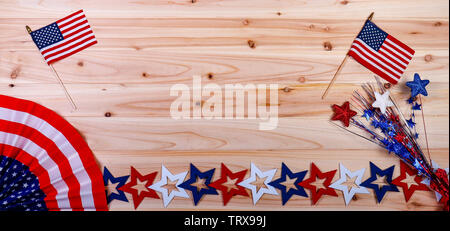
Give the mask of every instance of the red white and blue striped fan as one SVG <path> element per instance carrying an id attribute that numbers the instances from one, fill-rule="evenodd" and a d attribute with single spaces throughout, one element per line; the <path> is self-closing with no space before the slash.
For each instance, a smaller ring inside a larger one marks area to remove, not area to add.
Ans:
<path id="1" fill-rule="evenodd" d="M 23 211 L 44 210 L 108 210 L 101 170 L 97 164 L 92 152 L 77 130 L 53 111 L 33 102 L 7 96 L 0 95 L 0 210 L 19 210 Z"/>

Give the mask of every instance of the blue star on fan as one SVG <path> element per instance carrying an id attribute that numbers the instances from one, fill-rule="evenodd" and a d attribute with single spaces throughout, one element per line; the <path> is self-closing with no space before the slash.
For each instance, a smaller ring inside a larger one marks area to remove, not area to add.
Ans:
<path id="1" fill-rule="evenodd" d="M 425 95 L 423 96 L 428 96 L 428 94 L 425 88 L 429 83 L 431 81 L 427 80 L 421 80 L 420 76 L 416 73 L 415 73 L 414 77 L 414 81 L 410 81 L 406 83 L 406 87 L 407 85 L 410 89 L 411 87 L 411 98 L 413 98 L 420 94 Z"/>
<path id="2" fill-rule="evenodd" d="M 127 200 L 125 193 L 121 190 L 118 189 L 123 186 L 127 181 L 130 175 L 118 177 L 114 177 L 106 167 L 104 167 L 104 169 L 103 178 L 105 187 L 109 185 L 109 181 L 112 184 L 117 184 L 115 188 L 118 193 L 112 192 L 108 196 L 108 192 L 109 191 L 105 190 L 107 197 L 107 201 L 108 205 L 112 200 L 117 200 L 121 201 L 128 202 L 128 198 Z"/>
<path id="3" fill-rule="evenodd" d="M 304 188 L 297 184 L 303 181 L 303 180 L 307 172 L 307 170 L 305 171 L 294 173 L 283 163 L 282 162 L 281 177 L 269 183 L 269 185 L 280 190 L 282 198 L 282 204 L 285 205 L 292 196 L 295 195 L 306 197 L 308 197 L 308 196 L 305 191 Z M 288 179 L 290 180 L 295 179 L 295 182 L 289 185 L 288 187 L 282 183 L 287 181 Z"/>
<path id="4" fill-rule="evenodd" d="M 399 192 L 398 187 L 393 184 L 392 183 L 392 178 L 395 165 L 392 166 L 384 170 L 382 170 L 376 166 L 376 165 L 371 162 L 370 163 L 370 170 L 371 174 L 370 178 L 369 178 L 359 185 L 369 188 L 372 188 L 375 192 L 378 203 L 380 203 L 387 191 Z M 384 177 L 386 177 L 386 183 L 389 185 L 383 185 L 380 188 L 380 184 L 374 184 L 373 182 L 377 180 L 377 176 Z"/>
<path id="5" fill-rule="evenodd" d="M 370 119 L 373 115 L 373 111 L 371 110 L 366 109 L 365 111 L 364 109 L 364 115 L 363 113 L 362 117 L 366 118 L 367 121 L 370 121 Z"/>
<path id="6" fill-rule="evenodd" d="M 405 121 L 407 122 L 407 123 L 410 128 L 413 128 L 414 127 L 416 123 L 412 120 L 412 118 L 409 119 Z"/>
<path id="7" fill-rule="evenodd" d="M 200 172 L 191 162 L 190 167 L 190 178 L 186 181 L 179 185 L 179 187 L 183 188 L 192 192 L 193 197 L 194 201 L 194 204 L 197 205 L 200 200 L 203 196 L 207 194 L 214 195 L 218 195 L 218 193 L 216 189 L 208 185 L 210 184 L 213 177 L 214 171 L 215 173 L 215 168 L 212 169 L 205 172 Z M 198 183 L 199 179 L 204 180 L 202 187 L 194 186 L 191 184 Z"/>

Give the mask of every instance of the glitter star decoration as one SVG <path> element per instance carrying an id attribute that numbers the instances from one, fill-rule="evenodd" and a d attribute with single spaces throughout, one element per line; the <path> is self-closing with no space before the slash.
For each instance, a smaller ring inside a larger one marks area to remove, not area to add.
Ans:
<path id="1" fill-rule="evenodd" d="M 361 186 L 373 189 L 376 195 L 377 201 L 379 203 L 380 203 L 385 195 L 388 191 L 398 192 L 399 191 L 396 185 L 392 184 L 392 178 L 395 165 L 392 166 L 384 170 L 382 170 L 376 166 L 376 165 L 371 162 L 370 163 L 370 170 L 371 174 L 370 178 L 361 183 Z M 379 184 L 372 183 L 378 179 L 378 176 L 386 178 L 385 179 L 385 181 Z"/>
<path id="2" fill-rule="evenodd" d="M 247 169 L 234 173 L 229 170 L 225 164 L 221 163 L 221 177 L 217 180 L 208 185 L 221 191 L 224 206 L 227 205 L 230 200 L 233 196 L 239 195 L 249 197 L 249 195 L 244 187 L 237 185 L 242 182 L 248 170 Z M 228 183 L 229 181 L 233 181 L 232 185 Z"/>
<path id="3" fill-rule="evenodd" d="M 162 195 L 164 207 L 167 207 L 174 197 L 190 198 L 189 197 L 189 196 L 185 190 L 179 186 L 185 179 L 188 173 L 187 171 L 174 175 L 163 165 L 162 164 L 161 171 L 161 180 L 149 186 L 149 188 L 161 193 Z M 168 186 L 170 186 L 168 181 L 172 182 L 176 182 L 172 187 L 171 189 L 168 189 Z"/>
<path id="4" fill-rule="evenodd" d="M 191 162 L 190 167 L 190 178 L 178 186 L 187 190 L 191 191 L 195 205 L 197 205 L 202 197 L 205 195 L 219 195 L 216 189 L 210 186 L 209 186 L 213 177 L 215 170 L 215 168 L 209 170 L 204 172 L 202 172 L 195 166 Z"/>
<path id="5" fill-rule="evenodd" d="M 129 182 L 121 187 L 119 189 L 132 195 L 135 210 L 139 206 L 143 199 L 147 197 L 152 198 L 159 199 L 159 197 L 155 191 L 151 189 L 148 188 L 153 182 L 158 172 L 154 172 L 146 175 L 142 175 L 133 167 L 131 167 L 131 177 L 130 182 Z M 141 184 L 142 183 L 143 183 L 145 182 L 144 186 L 139 189 L 138 188 Z"/>
<path id="6" fill-rule="evenodd" d="M 253 203 L 256 204 L 264 194 L 278 195 L 278 194 L 273 186 L 269 185 L 269 184 L 272 180 L 277 170 L 278 169 L 273 169 L 263 172 L 255 165 L 251 163 L 250 173 L 250 177 L 239 183 L 240 186 L 250 189 L 252 193 Z M 260 187 L 253 184 L 252 183 L 257 181 L 257 176 L 259 179 L 264 178 L 265 178 L 264 183 L 263 183 L 265 187 Z M 257 188 L 259 187 L 259 191 Z"/>
<path id="7" fill-rule="evenodd" d="M 281 193 L 282 205 L 285 205 L 292 196 L 295 195 L 306 197 L 308 197 L 308 196 L 305 191 L 304 188 L 297 184 L 299 183 L 303 180 L 308 170 L 294 173 L 283 163 L 282 162 L 281 176 L 277 179 L 268 184 L 278 189 Z"/>
<path id="8" fill-rule="evenodd" d="M 335 105 L 337 104 L 332 105 L 332 108 L 334 112 L 334 115 L 332 116 L 332 120 L 338 120 L 342 121 L 345 126 L 348 127 L 349 125 L 350 119 L 358 113 L 350 109 L 350 105 L 348 101 L 347 101 L 341 106 Z"/>
<path id="9" fill-rule="evenodd" d="M 432 165 L 432 168 L 435 173 L 436 171 L 436 170 L 440 169 L 440 166 L 433 160 L 431 161 Z M 442 195 L 438 192 L 435 191 L 436 200 L 439 202 L 441 201 L 442 197 Z M 426 178 L 422 180 L 421 183 L 426 184 L 424 185 L 430 186 L 430 182 L 429 178 Z M 444 170 L 447 174 L 447 176 L 449 172 L 449 168 L 447 168 Z"/>
<path id="10" fill-rule="evenodd" d="M 115 189 L 117 193 L 114 192 L 108 193 L 108 190 L 104 189 L 107 196 L 107 203 L 109 204 L 111 201 L 116 200 L 127 202 L 129 201 L 126 197 L 125 193 L 121 190 L 119 188 L 123 186 L 125 184 L 129 177 L 129 175 L 125 176 L 118 177 L 114 177 L 109 170 L 105 167 L 104 166 L 103 177 L 105 188 L 110 184 L 115 185 L 114 189 Z"/>
<path id="11" fill-rule="evenodd" d="M 421 184 L 422 178 L 416 174 L 419 172 L 417 170 L 410 167 L 402 161 L 400 161 L 400 176 L 399 176 L 393 180 L 392 179 L 392 184 L 396 185 L 402 188 L 403 192 L 406 202 L 408 202 L 412 195 L 416 190 L 427 191 L 429 191 L 428 186 L 422 183 Z M 406 174 L 409 176 L 414 176 L 414 182 L 416 183 L 410 182 L 405 182 L 403 181 L 407 178 Z"/>
<path id="12" fill-rule="evenodd" d="M 302 182 L 298 183 L 298 185 L 310 190 L 312 203 L 313 205 L 316 204 L 319 199 L 324 195 L 328 195 L 336 197 L 338 196 L 336 192 L 333 188 L 329 187 L 337 170 L 334 170 L 323 173 L 320 170 L 314 163 L 311 163 L 310 176 L 308 179 L 302 181 Z M 318 184 L 319 188 L 314 184 L 311 183 L 318 181 L 316 180 L 318 179 L 323 180 L 323 184 Z"/>
<path id="13" fill-rule="evenodd" d="M 377 108 L 379 108 L 383 115 L 384 114 L 385 114 L 388 107 L 394 106 L 394 105 L 390 99 L 389 96 L 389 90 L 382 94 L 382 95 L 377 92 L 374 92 L 376 100 L 377 101 L 373 102 L 372 107 Z"/>
<path id="14" fill-rule="evenodd" d="M 425 95 L 423 96 L 428 96 L 428 94 L 425 87 L 431 82 L 428 80 L 421 80 L 419 74 L 415 73 L 414 76 L 414 81 L 410 81 L 406 83 L 406 87 L 407 85 L 411 90 L 411 98 L 413 98 L 420 94 Z"/>
<path id="15" fill-rule="evenodd" d="M 364 177 L 365 168 L 358 170 L 354 172 L 349 171 L 344 165 L 340 163 L 339 165 L 340 175 L 340 179 L 330 185 L 330 187 L 343 192 L 345 204 L 348 205 L 351 200 L 353 199 L 354 195 L 358 193 L 363 194 L 369 194 L 370 192 L 364 187 L 360 185 L 362 180 L 363 175 Z M 352 178 L 356 178 L 352 184 L 351 186 L 345 185 L 348 181 L 348 179 L 354 179 Z"/>

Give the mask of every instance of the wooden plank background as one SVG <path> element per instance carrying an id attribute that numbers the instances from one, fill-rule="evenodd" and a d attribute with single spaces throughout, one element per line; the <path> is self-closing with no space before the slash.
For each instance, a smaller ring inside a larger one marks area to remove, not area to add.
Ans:
<path id="1" fill-rule="evenodd" d="M 346 52 L 354 37 L 371 11 L 375 12 L 374 21 L 387 31 L 416 50 L 416 54 L 399 85 L 391 91 L 397 99 L 405 99 L 408 93 L 403 85 L 416 71 L 431 81 L 429 88 L 430 96 L 425 99 L 424 106 L 432 158 L 443 167 L 449 167 L 449 3 L 445 0 L 283 0 L 154 0 L 144 1 L 108 0 L 0 0 L 0 93 L 35 101 L 58 112 L 76 127 L 86 139 L 102 167 L 107 166 L 115 176 L 128 174 L 132 165 L 144 174 L 160 170 L 162 162 L 173 173 L 187 170 L 191 161 L 202 170 L 216 168 L 215 180 L 219 177 L 220 163 L 224 162 L 234 171 L 249 168 L 252 161 L 263 170 L 279 168 L 283 161 L 294 171 L 309 169 L 310 162 L 314 162 L 324 171 L 337 169 L 340 162 L 352 170 L 369 167 L 369 159 L 381 167 L 399 164 L 398 159 L 370 143 L 359 139 L 329 124 L 331 104 L 344 102 L 361 83 L 373 80 L 371 73 L 353 60 L 349 60 L 326 100 L 322 101 L 320 96 Z M 169 117 L 169 106 L 175 98 L 169 95 L 169 88 L 176 83 L 191 84 L 193 75 L 201 75 L 203 83 L 254 83 L 279 83 L 279 124 L 277 129 L 270 131 L 257 131 L 258 121 L 246 120 L 174 120 Z M 191 199 L 175 198 L 168 208 L 163 208 L 162 200 L 145 198 L 138 210 L 344 210 L 440 210 L 432 192 L 416 192 L 407 204 L 402 193 L 389 192 L 381 203 L 377 204 L 373 193 L 359 196 L 346 207 L 341 191 L 338 198 L 325 196 L 313 207 L 309 198 L 294 197 L 283 207 L 279 196 L 266 195 L 254 206 L 251 199 L 239 196 L 233 198 L 227 206 L 223 206 L 221 196 L 206 195 L 195 208 Z M 72 111 L 50 70 L 44 62 L 24 27 L 28 25 L 34 30 L 79 9 L 84 9 L 99 44 L 54 65 L 79 107 L 78 111 Z M 114 201 L 110 204 L 111 210 L 133 210 L 133 203 Z M 254 41 L 254 47 L 249 47 L 249 40 Z M 399 175 L 397 166 L 394 177 Z M 104 117 L 108 111 L 112 117 Z"/>

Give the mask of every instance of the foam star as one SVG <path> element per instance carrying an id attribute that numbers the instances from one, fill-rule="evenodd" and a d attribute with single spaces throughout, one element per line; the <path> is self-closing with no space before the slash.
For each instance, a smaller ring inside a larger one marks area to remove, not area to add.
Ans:
<path id="1" fill-rule="evenodd" d="M 338 120 L 342 121 L 345 126 L 348 127 L 350 119 L 358 113 L 350 109 L 350 106 L 348 101 L 347 101 L 341 106 L 335 105 L 337 104 L 332 105 L 332 108 L 334 112 L 334 114 L 332 118 L 332 120 Z"/>
<path id="2" fill-rule="evenodd" d="M 349 171 L 344 165 L 340 163 L 339 165 L 340 173 L 340 179 L 330 185 L 330 187 L 339 190 L 343 192 L 345 204 L 348 205 L 350 201 L 351 201 L 355 194 L 359 193 L 362 194 L 369 194 L 370 192 L 364 187 L 360 185 L 365 171 L 365 168 L 358 170 L 354 172 Z M 342 184 L 346 182 L 349 177 L 351 179 L 356 178 L 354 182 L 354 183 L 356 187 L 350 187 L 346 185 Z"/>
<path id="3" fill-rule="evenodd" d="M 105 192 L 107 196 L 107 203 L 109 204 L 111 201 L 116 200 L 127 202 L 129 201 L 126 197 L 125 193 L 121 190 L 118 189 L 123 186 L 125 184 L 129 177 L 129 175 L 125 176 L 118 177 L 114 177 L 109 170 L 105 167 L 104 166 L 104 171 L 103 175 L 104 185 L 108 187 L 110 181 L 112 185 L 113 184 L 118 184 L 114 187 L 117 192 L 117 193 L 112 192 L 109 195 L 107 190 L 105 190 Z"/>
<path id="4" fill-rule="evenodd" d="M 174 175 L 163 165 L 162 164 L 161 170 L 162 168 L 161 179 L 161 180 L 149 186 L 149 188 L 159 192 L 162 194 L 163 201 L 164 207 L 167 207 L 168 205 L 173 199 L 175 197 L 189 198 L 189 196 L 185 190 L 179 186 L 184 180 L 187 175 L 187 171 Z M 168 180 L 172 182 L 176 181 L 175 188 L 177 189 L 170 190 L 166 189 L 168 188 L 162 187 L 168 185 Z"/>
<path id="5" fill-rule="evenodd" d="M 429 191 L 428 187 L 425 184 L 421 183 L 422 178 L 418 175 L 417 176 L 418 171 L 417 170 L 410 167 L 402 161 L 400 161 L 400 176 L 399 176 L 392 181 L 392 184 L 396 185 L 402 188 L 403 189 L 403 193 L 405 197 L 406 202 L 408 202 L 412 195 L 416 190 L 427 191 Z M 416 184 L 411 184 L 411 186 L 407 185 L 409 184 L 402 181 L 407 178 L 406 177 L 406 173 L 410 176 L 415 176 L 414 180 Z"/>
<path id="6" fill-rule="evenodd" d="M 389 91 L 387 91 L 382 95 L 377 92 L 375 92 L 374 91 L 376 100 L 372 105 L 372 107 L 377 108 L 379 108 L 382 113 L 383 114 L 387 113 L 386 112 L 387 107 L 395 106 L 389 98 Z"/>
<path id="7" fill-rule="evenodd" d="M 434 160 L 430 161 L 432 162 L 432 168 L 434 172 L 437 172 L 435 171 L 441 167 L 434 161 Z M 420 182 L 424 184 L 426 184 L 424 185 L 430 186 L 430 182 L 429 178 L 426 178 Z M 441 200 L 442 196 L 441 194 L 435 191 L 433 192 L 435 192 L 436 200 L 439 202 Z M 445 170 L 448 175 L 449 172 L 449 168 L 446 168 Z"/>
<path id="8" fill-rule="evenodd" d="M 255 165 L 251 162 L 250 177 L 251 178 L 248 178 L 238 184 L 239 185 L 246 188 L 250 189 L 252 193 L 252 195 L 254 206 L 264 194 L 278 195 L 278 194 L 274 187 L 270 185 L 269 184 L 274 176 L 277 170 L 278 169 L 273 169 L 263 172 Z M 251 183 L 257 181 L 256 177 L 261 178 L 265 178 L 264 183 L 265 187 L 261 187 L 257 191 L 257 186 Z"/>
<path id="9" fill-rule="evenodd" d="M 295 195 L 306 197 L 308 197 L 308 196 L 305 191 L 304 188 L 297 184 L 299 183 L 303 180 L 308 170 L 295 173 L 291 173 L 293 172 L 283 163 L 282 162 L 282 167 L 281 174 L 280 178 L 269 183 L 269 185 L 270 185 L 280 190 L 281 194 L 282 204 L 285 205 L 292 196 Z M 282 183 L 287 182 L 288 178 L 290 180 L 295 179 L 291 186 L 290 184 L 288 187 L 284 184 Z"/>
<path id="10" fill-rule="evenodd" d="M 223 206 L 227 205 L 227 204 L 233 196 L 238 195 L 249 197 L 249 195 L 245 189 L 245 188 L 239 185 L 238 184 L 243 181 L 244 178 L 248 170 L 247 169 L 239 172 L 234 173 L 232 172 L 222 163 L 221 166 L 221 178 L 215 181 L 208 185 L 210 186 L 221 191 L 223 200 Z M 228 179 L 232 180 L 236 180 L 232 186 L 226 186 Z"/>
<path id="11" fill-rule="evenodd" d="M 215 188 L 209 186 L 213 177 L 215 170 L 215 168 L 209 170 L 205 172 L 202 172 L 191 163 L 190 166 L 190 178 L 178 186 L 187 190 L 191 191 L 195 205 L 197 205 L 202 197 L 205 195 L 218 195 L 218 193 Z M 200 184 L 202 185 L 191 185 L 195 183 Z"/>
<path id="12" fill-rule="evenodd" d="M 334 170 L 323 173 L 320 170 L 314 163 L 311 163 L 310 176 L 308 179 L 304 180 L 297 184 L 305 188 L 310 190 L 312 203 L 313 205 L 316 204 L 319 199 L 324 195 L 328 195 L 337 197 L 338 196 L 336 192 L 333 188 L 329 187 L 334 176 L 337 170 Z M 317 189 L 316 185 L 311 184 L 312 182 L 316 182 L 318 178 L 319 180 L 325 179 L 323 182 L 323 187 Z"/>
<path id="13" fill-rule="evenodd" d="M 131 181 L 119 188 L 119 189 L 132 195 L 135 210 L 138 207 L 145 197 L 159 199 L 159 197 L 155 191 L 151 189 L 148 188 L 153 182 L 158 172 L 154 172 L 146 175 L 142 175 L 133 167 L 131 167 Z M 138 185 L 138 179 L 140 183 L 141 182 L 146 182 L 144 186 L 145 190 L 140 190 L 133 187 Z"/>
<path id="14" fill-rule="evenodd" d="M 370 167 L 371 175 L 368 179 L 361 183 L 361 187 L 362 186 L 369 188 L 372 188 L 376 194 L 377 202 L 380 203 L 385 195 L 388 191 L 398 192 L 399 191 L 397 187 L 393 184 L 392 183 L 392 178 L 395 165 L 392 166 L 384 170 L 382 170 L 376 166 L 376 165 L 371 162 L 370 163 Z M 379 186 L 381 185 L 372 183 L 378 179 L 377 175 L 378 176 L 382 177 L 386 177 L 385 185 Z"/>
<path id="15" fill-rule="evenodd" d="M 420 94 L 425 95 L 423 96 L 428 96 L 428 94 L 425 88 L 429 83 L 431 81 L 427 80 L 421 80 L 419 74 L 415 73 L 414 77 L 414 81 L 410 81 L 406 83 L 406 87 L 407 85 L 410 89 L 411 87 L 411 98 L 413 98 Z"/>

